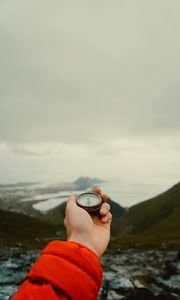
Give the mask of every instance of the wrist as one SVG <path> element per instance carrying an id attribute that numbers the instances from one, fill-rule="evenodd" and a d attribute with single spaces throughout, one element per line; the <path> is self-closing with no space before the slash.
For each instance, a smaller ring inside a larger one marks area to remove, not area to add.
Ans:
<path id="1" fill-rule="evenodd" d="M 77 236 L 72 236 L 67 240 L 70 241 L 75 242 L 83 244 L 83 245 L 91 250 L 95 254 L 99 257 L 100 257 L 99 253 L 98 252 L 92 244 L 85 239 L 81 237 Z"/>

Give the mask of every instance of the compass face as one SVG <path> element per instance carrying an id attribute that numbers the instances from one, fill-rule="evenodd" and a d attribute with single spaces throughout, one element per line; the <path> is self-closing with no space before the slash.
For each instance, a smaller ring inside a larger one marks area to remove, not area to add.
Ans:
<path id="1" fill-rule="evenodd" d="M 84 193 L 79 196 L 78 196 L 77 200 L 77 204 L 82 207 L 89 207 L 89 208 L 93 207 L 100 206 L 102 202 L 101 197 L 97 194 L 89 192 L 90 193 Z"/>

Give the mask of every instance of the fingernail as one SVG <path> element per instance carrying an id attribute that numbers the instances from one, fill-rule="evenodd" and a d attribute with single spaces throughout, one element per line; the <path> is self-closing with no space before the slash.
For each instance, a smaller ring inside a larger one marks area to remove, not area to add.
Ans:
<path id="1" fill-rule="evenodd" d="M 102 218 L 102 221 L 105 222 L 109 219 L 106 218 L 108 217 L 106 216 Z"/>

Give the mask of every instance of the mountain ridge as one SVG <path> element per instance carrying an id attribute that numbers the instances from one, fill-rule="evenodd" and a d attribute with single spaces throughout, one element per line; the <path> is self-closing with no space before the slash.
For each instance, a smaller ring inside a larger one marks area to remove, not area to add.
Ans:
<path id="1" fill-rule="evenodd" d="M 117 245 L 120 247 L 134 247 L 136 243 L 138 246 L 150 247 L 153 245 L 158 247 L 164 243 L 172 243 L 178 247 L 180 247 L 180 204 L 180 184 L 179 182 L 163 193 L 162 193 L 152 198 L 137 204 L 131 207 L 118 223 L 120 230 L 116 230 Z"/>
<path id="2" fill-rule="evenodd" d="M 110 199 L 109 200 L 113 217 L 111 228 L 111 237 L 114 242 L 111 241 L 110 247 L 123 247 L 127 248 L 132 247 L 143 247 L 147 248 L 158 247 L 164 243 L 173 243 L 180 247 L 180 194 L 180 181 L 164 192 L 154 197 L 139 203 L 129 208 L 128 211 L 117 203 Z M 26 231 L 33 245 L 34 245 L 33 236 L 30 232 L 34 232 L 34 240 L 36 237 L 35 223 L 39 228 L 39 236 L 48 238 L 42 229 L 47 227 L 47 232 L 54 234 L 47 234 L 50 236 L 55 235 L 55 228 L 61 232 L 59 238 L 65 237 L 65 230 L 63 224 L 66 202 L 64 202 L 58 206 L 44 214 L 37 211 L 35 215 L 33 215 L 33 209 L 29 209 L 30 216 L 33 216 L 37 218 L 32 218 L 24 215 L 29 211 L 24 210 L 25 214 L 20 214 L 19 204 L 18 195 L 17 198 L 12 198 L 9 203 L 7 198 L 8 207 L 12 209 L 11 205 L 15 200 L 19 213 L 2 210 L 0 206 L 0 241 L 6 243 L 5 239 L 7 238 L 7 243 L 8 245 L 11 235 L 14 242 L 16 239 L 15 227 L 17 230 L 17 236 L 20 235 L 27 245 L 28 241 L 26 235 Z M 27 204 L 28 203 L 22 202 L 22 207 Z M 33 202 L 28 202 L 31 206 Z M 23 227 L 24 233 L 21 232 Z M 25 224 L 28 224 L 26 229 Z"/>

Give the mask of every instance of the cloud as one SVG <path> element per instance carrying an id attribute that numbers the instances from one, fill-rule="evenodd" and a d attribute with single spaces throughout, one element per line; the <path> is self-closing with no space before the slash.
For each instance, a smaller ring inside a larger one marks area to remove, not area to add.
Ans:
<path id="1" fill-rule="evenodd" d="M 52 147 L 48 147 L 47 145 L 36 145 L 38 144 L 32 145 L 28 145 L 16 144 L 12 146 L 11 147 L 11 151 L 19 155 L 35 156 L 39 156 L 50 155 L 54 152 L 53 151 Z"/>
<path id="2" fill-rule="evenodd" d="M 178 135 L 174 135 L 170 136 L 164 137 L 155 136 L 151 137 L 147 137 L 143 139 L 135 137 L 129 138 L 114 139 L 110 139 L 97 144 L 77 143 L 62 143 L 58 142 L 54 143 L 10 143 L 0 142 L 0 153 L 8 152 L 16 155 L 44 157 L 43 156 L 53 157 L 62 156 L 66 153 L 66 155 L 74 156 L 78 156 L 82 154 L 90 154 L 99 157 L 99 156 L 106 157 L 106 156 L 115 157 L 126 155 L 132 155 L 132 153 L 151 153 L 155 152 L 160 153 L 168 153 L 172 152 L 177 153 L 180 149 L 180 140 L 178 139 Z"/>
<path id="3" fill-rule="evenodd" d="M 137 0 L 135 4 L 130 1 L 125 2 L 93 1 L 89 2 L 77 1 L 76 7 L 72 1 L 53 2 L 44 4 L 44 1 L 27 1 L 17 0 L 13 3 L 9 2 L 2 2 L 0 15 L 3 25 L 0 30 L 0 41 L 1 45 L 0 54 L 3 58 L 0 73 L 1 86 L 0 90 L 1 104 L 0 117 L 1 121 L 0 132 L 1 141 L 21 143 L 83 143 L 94 144 L 101 143 L 105 140 L 118 139 L 125 137 L 167 136 L 180 131 L 179 102 L 180 91 L 179 86 L 180 69 L 179 52 L 180 48 L 179 31 L 180 21 L 178 12 L 180 7 L 179 2 L 161 1 L 152 1 L 150 5 Z"/>
<path id="4" fill-rule="evenodd" d="M 27 144 L 9 143 L 0 143 L 0 152 L 6 152 L 13 153 L 18 155 L 33 156 L 38 156 L 51 155 L 56 152 L 55 151 L 56 148 L 51 145 L 45 144 L 36 144 L 38 143 L 32 144 Z"/>
<path id="5" fill-rule="evenodd" d="M 180 41 L 179 36 L 180 20 L 179 15 L 180 1 L 163 0 L 141 1 L 97 0 L 85 1 L 81 0 L 57 1 L 14 0 L 16 1 L 0 1 L 0 55 L 1 59 L 0 78 L 0 159 L 3 178 L 15 177 L 38 178 L 49 176 L 61 176 L 61 178 L 79 175 L 89 175 L 103 177 L 104 173 L 114 176 L 136 176 L 137 171 L 141 175 L 149 172 L 153 175 L 171 173 L 178 174 L 179 168 L 180 104 L 179 100 L 180 94 L 179 80 L 180 76 Z"/>

